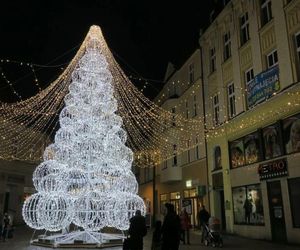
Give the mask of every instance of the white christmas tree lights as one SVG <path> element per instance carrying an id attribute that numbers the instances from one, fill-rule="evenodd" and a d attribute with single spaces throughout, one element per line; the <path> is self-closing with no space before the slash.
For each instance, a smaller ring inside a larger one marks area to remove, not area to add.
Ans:
<path id="1" fill-rule="evenodd" d="M 133 152 L 125 144 L 127 137 L 126 133 L 122 128 L 122 119 L 117 113 L 117 101 L 114 95 L 114 89 L 112 84 L 113 78 L 110 72 L 107 61 L 101 50 L 101 44 L 97 38 L 91 35 L 89 42 L 84 53 L 72 74 L 72 80 L 69 86 L 69 93 L 65 97 L 65 106 L 59 116 L 60 127 L 55 136 L 55 142 L 46 148 L 43 157 L 44 161 L 35 169 L 33 176 L 33 183 L 38 192 L 25 200 L 23 208 L 23 216 L 26 223 L 34 229 L 44 229 L 48 231 L 56 231 L 64 229 L 73 223 L 87 232 L 95 232 L 105 227 L 114 227 L 121 230 L 126 230 L 129 226 L 129 220 L 138 209 L 145 213 L 144 201 L 137 195 L 138 184 L 131 170 L 133 159 Z"/>

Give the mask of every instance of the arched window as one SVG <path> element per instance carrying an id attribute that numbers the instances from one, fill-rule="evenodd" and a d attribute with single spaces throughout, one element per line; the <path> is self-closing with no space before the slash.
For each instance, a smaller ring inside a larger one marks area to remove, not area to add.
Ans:
<path id="1" fill-rule="evenodd" d="M 222 167 L 221 154 L 221 150 L 220 146 L 216 146 L 214 152 L 214 169 L 221 169 Z"/>

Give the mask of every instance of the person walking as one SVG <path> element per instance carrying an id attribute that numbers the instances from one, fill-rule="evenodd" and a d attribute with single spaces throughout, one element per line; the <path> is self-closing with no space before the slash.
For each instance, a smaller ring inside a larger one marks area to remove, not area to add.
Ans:
<path id="1" fill-rule="evenodd" d="M 190 244 L 190 237 L 189 232 L 191 225 L 190 218 L 185 208 L 184 208 L 180 215 L 181 228 L 181 232 L 183 244 L 185 244 L 187 241 L 187 244 Z"/>
<path id="2" fill-rule="evenodd" d="M 200 224 L 202 228 L 202 233 L 201 242 L 202 244 L 207 233 L 206 227 L 208 223 L 210 216 L 209 212 L 206 210 L 204 205 L 202 205 L 202 208 L 199 214 Z"/>
<path id="3" fill-rule="evenodd" d="M 2 237 L 3 241 L 5 241 L 7 237 L 10 223 L 10 219 L 7 213 L 5 213 L 3 220 L 3 224 Z"/>
<path id="4" fill-rule="evenodd" d="M 143 237 L 147 234 L 147 230 L 145 217 L 141 215 L 141 211 L 139 210 L 137 210 L 135 214 L 130 220 L 130 225 L 128 233 L 129 233 L 130 238 L 129 243 L 130 241 L 130 250 L 142 250 L 143 248 Z"/>
<path id="5" fill-rule="evenodd" d="M 181 229 L 180 224 L 180 220 L 179 216 L 175 213 L 174 205 L 166 202 L 165 206 L 167 210 L 167 212 L 163 222 L 162 229 L 162 250 L 177 250 L 179 249 L 180 237 Z"/>
<path id="6" fill-rule="evenodd" d="M 155 226 L 155 230 L 153 232 L 152 239 L 151 250 L 160 250 L 161 248 L 161 243 L 162 245 L 161 239 L 162 235 L 161 234 L 161 226 L 162 224 L 160 220 L 158 220 L 157 222 L 156 220 Z"/>

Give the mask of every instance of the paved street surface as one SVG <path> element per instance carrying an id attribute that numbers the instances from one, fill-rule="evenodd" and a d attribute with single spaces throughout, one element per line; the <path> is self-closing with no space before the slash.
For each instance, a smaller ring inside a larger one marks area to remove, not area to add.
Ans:
<path id="1" fill-rule="evenodd" d="M 229 250 L 233 249 L 258 250 L 280 249 L 285 250 L 300 250 L 300 245 L 296 246 L 277 244 L 265 241 L 257 240 L 252 240 L 240 237 L 228 235 L 223 236 L 224 246 L 223 248 Z M 7 242 L 0 242 L 0 250 L 46 250 L 50 248 L 34 246 L 29 245 L 29 241 L 32 235 L 32 231 L 25 227 L 20 227 L 16 229 L 13 240 L 9 238 Z M 199 231 L 191 231 L 191 245 L 180 245 L 180 250 L 197 250 L 214 249 L 211 247 L 205 247 L 200 243 L 201 235 Z M 144 250 L 151 250 L 151 237 L 152 233 L 148 232 L 147 236 L 145 237 L 144 244 Z M 122 250 L 122 247 L 115 247 L 113 248 L 105 248 L 108 250 Z M 67 248 L 70 250 L 72 248 Z"/>

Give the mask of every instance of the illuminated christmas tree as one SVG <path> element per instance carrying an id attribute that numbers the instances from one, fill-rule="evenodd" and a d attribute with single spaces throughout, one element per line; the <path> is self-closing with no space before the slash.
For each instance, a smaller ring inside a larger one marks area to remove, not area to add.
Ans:
<path id="1" fill-rule="evenodd" d="M 33 181 L 37 192 L 26 200 L 23 207 L 23 216 L 26 223 L 34 229 L 44 229 L 48 231 L 58 231 L 66 228 L 73 224 L 81 228 L 93 238 L 93 233 L 105 227 L 112 227 L 122 230 L 128 229 L 130 219 L 138 209 L 145 213 L 144 201 L 137 195 L 138 185 L 134 175 L 131 170 L 133 159 L 133 152 L 125 145 L 127 137 L 126 131 L 122 129 L 122 118 L 117 114 L 118 104 L 114 96 L 113 79 L 100 42 L 96 37 L 91 37 L 84 53 L 73 72 L 68 94 L 64 97 L 65 105 L 59 116 L 60 127 L 55 136 L 55 142 L 45 149 L 43 161 L 36 169 L 33 175 Z"/>

